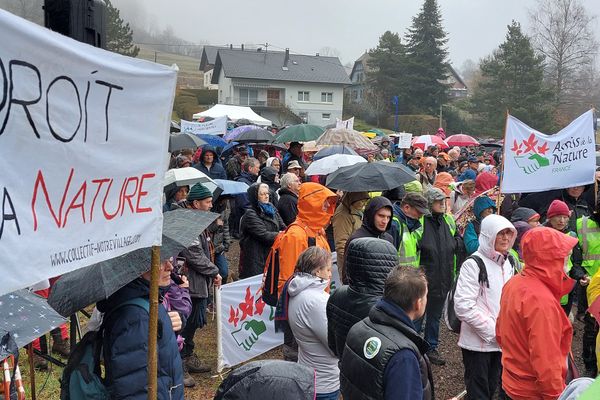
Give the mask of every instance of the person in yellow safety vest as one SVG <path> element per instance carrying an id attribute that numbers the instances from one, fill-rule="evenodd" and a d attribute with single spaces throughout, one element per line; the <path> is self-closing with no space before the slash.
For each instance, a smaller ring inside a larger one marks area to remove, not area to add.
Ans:
<path id="1" fill-rule="evenodd" d="M 587 289 L 587 296 L 588 304 L 593 304 L 600 295 L 600 269 L 591 279 L 589 285 Z M 596 351 L 597 367 L 600 371 L 600 334 L 597 334 L 596 339 Z"/>
<path id="2" fill-rule="evenodd" d="M 404 196 L 401 201 L 396 201 L 393 205 L 393 215 L 391 227 L 389 231 L 394 240 L 394 244 L 398 250 L 399 260 L 400 265 L 410 265 L 414 267 L 419 267 L 418 241 L 421 233 L 421 224 L 419 220 L 422 216 L 430 213 L 427 204 L 427 200 L 420 194 L 412 192 L 408 192 Z"/>
<path id="3" fill-rule="evenodd" d="M 577 238 L 577 234 L 569 229 L 569 221 L 571 212 L 567 204 L 558 199 L 553 201 L 549 207 L 546 215 L 547 219 L 543 226 L 550 227 L 573 237 Z M 588 273 L 581 266 L 582 259 L 581 246 L 576 246 L 573 250 L 573 255 L 569 258 L 567 266 L 567 274 L 573 279 L 579 281 L 580 285 L 585 286 L 588 282 L 586 277 Z M 572 306 L 576 292 L 575 288 L 571 293 L 561 298 L 561 305 L 568 317 L 571 312 Z"/>
<path id="4" fill-rule="evenodd" d="M 445 361 L 437 350 L 439 342 L 439 325 L 446 297 L 452 286 L 457 254 L 464 254 L 464 246 L 462 240 L 457 232 L 456 224 L 452 216 L 446 213 L 446 195 L 440 188 L 430 187 L 424 194 L 428 202 L 430 215 L 421 218 L 422 229 L 418 244 L 419 252 L 419 263 L 426 275 L 428 283 L 428 288 L 426 312 L 426 320 L 424 328 L 424 337 L 430 347 L 427 354 L 431 363 L 437 365 L 444 365 Z M 423 325 L 423 318 L 413 322 L 418 333 Z"/>
<path id="5" fill-rule="evenodd" d="M 586 216 L 577 219 L 576 228 L 582 255 L 582 260 L 581 264 L 587 273 L 583 283 L 580 281 L 581 286 L 586 286 L 589 282 L 589 276 L 594 276 L 600 269 L 600 211 L 597 206 L 596 210 L 590 217 Z M 586 375 L 592 376 L 596 376 L 598 372 L 597 361 L 595 351 L 596 337 L 598 333 L 598 323 L 587 311 L 584 317 L 583 350 L 582 354 L 584 363 L 586 370 Z M 587 296 L 578 300 L 587 302 Z M 585 307 L 587 310 L 587 303 Z"/>

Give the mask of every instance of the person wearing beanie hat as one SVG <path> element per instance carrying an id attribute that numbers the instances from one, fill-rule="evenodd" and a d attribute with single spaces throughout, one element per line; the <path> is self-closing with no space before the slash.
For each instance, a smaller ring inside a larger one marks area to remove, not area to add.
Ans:
<path id="1" fill-rule="evenodd" d="M 539 226 L 540 215 L 534 210 L 529 208 L 523 207 L 518 207 L 513 213 L 510 220 L 513 224 L 519 221 L 525 222 L 531 225 L 532 228 Z"/>
<path id="2" fill-rule="evenodd" d="M 221 286 L 221 278 L 218 267 L 211 261 L 214 255 L 209 244 L 212 240 L 209 233 L 210 226 L 206 230 L 202 231 L 195 242 L 189 247 L 180 253 L 180 257 L 184 258 L 189 284 L 189 291 L 192 302 L 192 312 L 182 332 L 184 344 L 181 354 L 186 379 L 190 378 L 189 373 L 208 372 L 212 369 L 203 363 L 194 351 L 195 346 L 194 337 L 197 329 L 201 329 L 205 325 L 206 319 L 206 310 L 209 294 L 213 285 Z M 190 190 L 187 197 L 188 208 L 201 212 L 209 212 L 212 207 L 212 194 L 208 188 L 200 183 L 196 183 Z M 218 219 L 213 224 L 218 223 Z"/>
<path id="3" fill-rule="evenodd" d="M 467 254 L 469 255 L 475 252 L 479 247 L 479 237 L 482 220 L 496 211 L 496 206 L 493 200 L 486 195 L 481 195 L 474 201 L 473 208 L 473 212 L 475 219 L 471 220 L 466 226 L 463 238 Z"/>
<path id="4" fill-rule="evenodd" d="M 555 216 L 567 216 L 567 223 L 571 215 L 571 211 L 566 203 L 560 200 L 556 199 L 550 205 L 546 214 L 547 219 L 550 219 Z"/>
<path id="5" fill-rule="evenodd" d="M 413 193 L 422 194 L 423 192 L 423 187 L 421 183 L 417 180 L 415 180 L 404 184 L 404 189 L 406 193 L 412 192 Z"/>
<path id="6" fill-rule="evenodd" d="M 437 351 L 439 340 L 439 324 L 446 296 L 452 285 L 455 257 L 462 248 L 462 242 L 456 228 L 456 224 L 452 216 L 446 213 L 446 196 L 443 191 L 437 188 L 431 188 L 424 193 L 431 213 L 423 218 L 421 233 L 418 241 L 419 255 L 419 264 L 426 274 L 428 286 L 424 337 L 431 349 L 427 352 L 430 362 L 436 365 L 444 365 L 445 361 Z M 423 319 L 415 321 L 416 332 L 421 332 Z"/>

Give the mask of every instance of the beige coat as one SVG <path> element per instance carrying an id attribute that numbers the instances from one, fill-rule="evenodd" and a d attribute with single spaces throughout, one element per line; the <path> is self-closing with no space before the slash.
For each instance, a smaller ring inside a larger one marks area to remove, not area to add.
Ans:
<path id="1" fill-rule="evenodd" d="M 344 194 L 341 202 L 336 209 L 332 219 L 332 225 L 333 227 L 338 269 L 340 273 L 340 279 L 343 279 L 344 249 L 347 241 L 351 234 L 362 225 L 362 210 L 358 210 L 352 207 L 352 204 L 358 201 L 368 199 L 369 197 L 367 192 L 350 192 Z"/>

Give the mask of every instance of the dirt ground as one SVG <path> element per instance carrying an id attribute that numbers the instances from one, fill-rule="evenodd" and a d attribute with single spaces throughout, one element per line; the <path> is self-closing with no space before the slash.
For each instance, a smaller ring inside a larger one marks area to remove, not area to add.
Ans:
<path id="1" fill-rule="evenodd" d="M 448 331 L 442 322 L 440 330 L 440 346 L 438 350 L 446 361 L 446 366 L 433 366 L 434 385 L 437 399 L 449 399 L 464 390 L 463 368 L 461 352 L 457 345 L 458 335 Z M 202 359 L 214 367 L 213 372 L 204 374 L 192 374 L 198 383 L 194 389 L 186 389 L 186 399 L 201 400 L 213 399 L 215 393 L 219 385 L 226 374 L 220 375 L 216 374 L 216 361 L 217 357 L 216 346 L 216 321 L 209 318 L 209 324 L 196 334 L 196 344 Z M 575 321 L 574 328 L 576 333 L 573 339 L 573 353 L 580 372 L 584 371 L 581 355 L 583 326 L 581 322 Z M 230 265 L 230 275 L 237 276 L 237 267 L 239 259 L 239 247 L 235 241 L 227 255 Z M 282 359 L 281 349 L 278 348 L 262 355 L 259 359 Z"/>

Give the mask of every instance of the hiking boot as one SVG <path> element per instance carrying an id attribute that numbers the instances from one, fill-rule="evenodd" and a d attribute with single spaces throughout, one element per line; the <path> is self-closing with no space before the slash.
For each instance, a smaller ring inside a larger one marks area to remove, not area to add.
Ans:
<path id="1" fill-rule="evenodd" d="M 184 359 L 184 363 L 188 371 L 192 373 L 203 373 L 211 371 L 211 367 L 203 363 L 195 353 L 192 354 Z"/>
<path id="2" fill-rule="evenodd" d="M 63 357 L 68 359 L 70 354 L 70 350 L 69 341 L 64 339 L 61 338 L 63 337 L 53 335 L 52 353 L 56 353 Z"/>
<path id="3" fill-rule="evenodd" d="M 45 371 L 48 370 L 48 361 L 42 357 L 36 354 L 33 355 L 34 368 L 36 369 Z"/>
<path id="4" fill-rule="evenodd" d="M 446 362 L 441 356 L 436 349 L 434 349 L 426 353 L 431 364 L 442 366 L 446 364 Z"/>
<path id="5" fill-rule="evenodd" d="M 182 362 L 184 376 L 183 377 L 183 381 L 184 387 L 191 388 L 195 386 L 196 384 L 195 380 L 189 373 L 185 362 Z"/>

